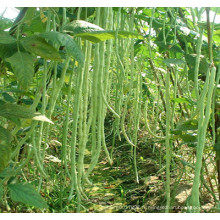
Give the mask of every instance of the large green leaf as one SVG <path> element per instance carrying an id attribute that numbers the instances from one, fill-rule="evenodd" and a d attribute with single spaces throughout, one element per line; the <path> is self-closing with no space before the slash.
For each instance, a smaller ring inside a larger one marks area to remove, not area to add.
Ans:
<path id="1" fill-rule="evenodd" d="M 105 30 L 97 25 L 81 20 L 76 20 L 72 22 L 64 27 L 64 30 L 70 32 L 72 32 L 74 34 L 85 33 L 97 31 L 101 31 Z"/>
<path id="2" fill-rule="evenodd" d="M 22 118 L 29 119 L 27 118 L 39 121 L 43 121 L 45 122 L 52 123 L 52 124 L 54 123 L 45 116 L 39 113 L 34 111 L 29 108 L 15 104 L 9 103 L 4 103 L 0 105 L 0 116 L 2 116 L 8 119 L 12 119 L 10 118 L 13 117 Z"/>
<path id="3" fill-rule="evenodd" d="M 95 7 L 83 7 L 81 8 L 80 19 L 84 20 L 89 17 L 95 13 Z"/>
<path id="4" fill-rule="evenodd" d="M 3 199 L 4 191 L 3 185 L 4 184 L 0 183 L 0 200 L 2 200 Z"/>
<path id="5" fill-rule="evenodd" d="M 8 187 L 10 191 L 10 195 L 11 199 L 17 202 L 21 202 L 27 205 L 36 207 L 37 208 L 46 208 L 48 207 L 46 202 L 41 196 L 34 188 L 31 184 L 27 183 L 19 183 L 15 184 L 9 184 Z"/>
<path id="6" fill-rule="evenodd" d="M 185 166 L 188 166 L 194 169 L 196 168 L 192 165 L 193 164 L 186 162 L 188 161 L 182 160 L 179 161 Z"/>
<path id="7" fill-rule="evenodd" d="M 216 32 L 215 30 L 213 34 L 216 35 L 220 36 L 220 30 L 217 30 Z"/>
<path id="8" fill-rule="evenodd" d="M 0 127 L 0 143 L 5 142 L 3 143 L 7 144 L 5 143 L 10 144 L 11 138 L 12 140 L 12 135 L 11 134 L 8 130 L 1 126 Z"/>
<path id="9" fill-rule="evenodd" d="M 188 134 L 183 134 L 178 136 L 183 140 L 185 144 L 196 144 L 197 142 L 197 136 L 194 134 L 186 133 Z"/>
<path id="10" fill-rule="evenodd" d="M 211 7 L 211 11 L 216 12 L 217 12 L 218 15 L 220 15 L 220 12 L 219 7 Z"/>
<path id="11" fill-rule="evenodd" d="M 158 51 L 160 52 L 167 51 L 171 51 L 177 53 L 181 53 L 183 54 L 184 52 L 178 44 L 174 45 L 169 43 L 166 44 L 162 41 L 155 41 L 154 43 L 158 45 L 160 50 Z"/>
<path id="12" fill-rule="evenodd" d="M 82 64 L 84 61 L 84 56 L 80 48 L 76 42 L 68 35 L 63 33 L 55 32 L 46 32 L 39 35 L 40 36 L 46 39 L 51 41 L 54 45 L 65 46 L 65 48 L 67 52 L 68 55 L 72 55 L 78 62 Z"/>
<path id="13" fill-rule="evenodd" d="M 11 149 L 10 145 L 6 145 L 0 144 L 0 159 L 1 157 L 0 162 L 0 172 L 4 170 L 7 166 L 10 159 Z"/>
<path id="14" fill-rule="evenodd" d="M 10 165 L 8 166 L 1 172 L 0 173 L 0 177 L 2 178 L 9 177 L 13 176 L 16 172 L 16 169 L 12 168 Z"/>
<path id="15" fill-rule="evenodd" d="M 15 103 L 16 101 L 16 99 L 9 94 L 5 92 L 3 92 L 2 95 L 5 101 L 12 103 Z"/>
<path id="16" fill-rule="evenodd" d="M 162 61 L 167 65 L 173 64 L 174 65 L 180 65 L 185 63 L 183 60 L 179 59 L 166 59 Z"/>
<path id="17" fill-rule="evenodd" d="M 206 57 L 201 57 L 200 62 L 199 68 L 199 72 L 204 73 L 202 74 L 206 74 L 210 65 L 209 62 Z"/>
<path id="18" fill-rule="evenodd" d="M 152 27 L 155 29 L 161 28 L 163 27 L 163 23 L 159 21 L 162 21 L 156 18 L 154 18 L 152 22 Z M 151 18 L 151 15 L 150 16 L 146 16 L 145 14 L 141 15 L 134 15 L 136 19 L 137 18 L 143 20 L 149 23 Z M 150 11 L 149 13 L 151 14 L 152 12 L 152 10 L 148 10 Z"/>
<path id="19" fill-rule="evenodd" d="M 0 57 L 4 59 L 5 59 L 12 56 L 14 54 L 18 51 L 17 44 L 18 43 L 14 43 L 10 44 L 0 44 Z"/>
<path id="20" fill-rule="evenodd" d="M 16 39 L 14 38 L 8 33 L 4 31 L 1 31 L 0 29 L 0 44 L 6 44 L 15 43 L 16 41 Z"/>
<path id="21" fill-rule="evenodd" d="M 39 14 L 34 17 L 31 21 L 30 25 L 23 25 L 23 28 L 22 29 L 26 36 L 31 36 L 36 33 L 41 33 L 45 31 L 46 26 L 46 22 L 44 23 L 43 23 L 39 12 Z"/>
<path id="22" fill-rule="evenodd" d="M 191 130 L 197 130 L 198 128 L 198 120 L 192 119 L 185 121 L 181 123 L 178 125 L 177 125 L 176 129 L 184 131 Z"/>
<path id="23" fill-rule="evenodd" d="M 207 22 L 201 21 L 203 22 L 197 22 L 199 28 L 201 28 L 206 29 L 207 27 Z M 210 22 L 211 27 L 213 24 L 214 26 L 214 30 L 219 30 L 220 28 L 220 24 L 218 23 L 216 23 Z"/>
<path id="24" fill-rule="evenodd" d="M 0 17 L 0 30 L 3 30 L 7 29 L 11 27 L 13 23 L 12 20 L 8 19 L 9 18 Z"/>
<path id="25" fill-rule="evenodd" d="M 33 118 L 35 116 L 35 112 L 29 108 L 15 104 L 9 103 L 5 103 L 1 105 L 0 106 L 0 116 L 7 117 L 5 118 L 11 117 L 26 118 Z"/>
<path id="26" fill-rule="evenodd" d="M 220 152 L 220 136 L 218 136 L 217 140 L 214 146 L 214 150 Z"/>
<path id="27" fill-rule="evenodd" d="M 35 16 L 34 16 L 36 11 L 36 7 L 28 7 L 28 8 L 23 19 L 22 18 L 22 23 L 31 24 L 32 21 Z"/>
<path id="28" fill-rule="evenodd" d="M 43 58 L 56 61 L 61 61 L 61 58 L 58 51 L 51 45 L 45 41 L 42 37 L 35 35 L 28 37 L 22 39 L 21 42 L 22 46 L 29 52 L 36 55 L 40 56 Z"/>
<path id="29" fill-rule="evenodd" d="M 98 31 L 82 33 L 77 34 L 74 36 L 80 37 L 86 40 L 88 40 L 94 43 L 98 43 L 98 42 L 107 40 L 112 39 L 114 39 L 116 36 L 116 31 L 112 31 L 104 30 L 102 31 Z M 140 35 L 136 33 L 124 31 L 118 31 L 118 38 L 133 38 L 142 39 L 144 38 Z"/>
<path id="30" fill-rule="evenodd" d="M 173 98 L 172 101 L 174 101 L 176 103 L 190 103 L 190 101 L 186 98 L 182 97 L 184 98 Z"/>
<path id="31" fill-rule="evenodd" d="M 98 42 L 107 40 L 112 39 L 114 39 L 116 35 L 116 31 L 106 30 L 96 25 L 85 21 L 80 20 L 76 20 L 68 24 L 64 29 L 65 31 L 73 33 L 75 36 L 80 37 L 86 40 L 88 40 L 94 43 L 98 43 Z M 140 35 L 139 34 L 125 31 L 118 31 L 118 37 L 121 38 L 133 38 L 142 39 L 144 38 Z"/>
<path id="32" fill-rule="evenodd" d="M 196 54 L 186 54 L 185 57 L 186 62 L 191 65 L 195 66 L 196 58 Z"/>
<path id="33" fill-rule="evenodd" d="M 12 122 L 13 122 L 18 126 L 20 127 L 21 126 L 21 122 L 20 118 L 8 116 L 6 117 L 4 118 L 6 118 Z"/>
<path id="34" fill-rule="evenodd" d="M 33 76 L 34 72 L 34 59 L 30 54 L 22 52 L 16 52 L 15 54 L 5 60 L 10 63 L 15 74 L 22 89 L 26 90 L 29 86 L 32 81 Z"/>

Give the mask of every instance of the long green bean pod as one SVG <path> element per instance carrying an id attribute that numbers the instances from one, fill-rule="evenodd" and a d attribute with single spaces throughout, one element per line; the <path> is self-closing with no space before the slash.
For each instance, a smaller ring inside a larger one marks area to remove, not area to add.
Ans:
<path id="1" fill-rule="evenodd" d="M 97 99 L 98 101 L 97 95 L 98 97 L 98 78 L 100 65 L 99 54 L 99 49 L 100 45 L 99 43 L 95 45 L 94 58 L 94 67 L 92 79 L 92 84 L 91 107 L 90 113 L 91 121 L 91 126 L 92 135 L 91 133 L 92 139 L 92 147 L 91 152 L 92 156 L 90 170 L 93 170 L 94 166 L 94 159 L 96 156 L 97 138 L 97 132 L 96 128 L 97 118 L 98 111 L 97 113 L 98 106 Z M 100 8 L 97 8 L 97 14 L 95 23 L 98 25 L 99 25 L 100 17 Z M 88 173 L 86 176 L 88 177 Z"/>
<path id="2" fill-rule="evenodd" d="M 72 71 L 69 80 L 68 90 L 67 99 L 67 103 L 66 116 L 64 124 L 63 134 L 62 145 L 62 153 L 61 157 L 67 173 L 70 178 L 70 174 L 68 169 L 67 158 L 67 140 L 69 124 L 70 105 L 71 98 L 72 84 L 73 72 L 75 71 Z M 74 67 L 73 68 L 74 70 Z"/>
<path id="3" fill-rule="evenodd" d="M 166 74 L 165 89 L 166 87 L 165 101 L 166 99 L 166 136 L 165 140 L 166 150 L 166 207 L 165 212 L 168 213 L 170 209 L 170 198 L 171 200 L 170 193 L 170 172 L 171 154 L 170 135 L 170 123 L 171 117 L 170 94 L 170 71 L 168 70 Z"/>
<path id="4" fill-rule="evenodd" d="M 198 137 L 197 152 L 196 157 L 195 172 L 195 176 L 193 182 L 192 194 L 191 199 L 191 203 L 193 210 L 191 211 L 195 212 L 199 212 L 200 210 L 199 192 L 200 180 L 200 176 L 202 164 L 203 149 L 204 149 L 206 137 L 207 127 L 209 122 L 211 109 L 212 97 L 214 89 L 215 82 L 216 68 L 212 66 L 210 76 L 210 81 L 209 79 L 209 75 L 207 75 L 207 81 L 209 81 L 209 84 L 207 94 L 207 99 L 205 96 L 204 100 L 201 100 L 200 105 L 199 125 L 198 126 Z M 205 102 L 205 98 L 206 100 L 206 105 Z M 204 111 L 205 109 L 205 113 L 204 115 Z"/>
<path id="5" fill-rule="evenodd" d="M 82 105 L 82 118 L 83 116 L 82 132 L 81 142 L 79 145 L 79 149 L 78 168 L 78 186 L 81 186 L 82 176 L 83 178 L 84 166 L 84 157 L 86 146 L 88 140 L 87 123 L 87 119 L 88 103 L 89 87 L 88 89 L 89 77 L 89 66 L 91 59 L 91 50 L 92 46 L 90 42 L 86 42 L 86 46 L 88 47 L 86 55 L 85 71 L 84 75 L 83 94 L 84 99 Z"/>
<path id="6" fill-rule="evenodd" d="M 72 136 L 70 144 L 71 146 L 71 186 L 71 190 L 69 196 L 69 200 L 73 199 L 72 198 L 74 188 L 74 186 L 77 193 L 77 197 L 79 200 L 80 194 L 77 182 L 76 160 L 76 147 L 77 133 L 77 129 L 79 114 L 80 102 L 82 93 L 83 75 L 83 69 L 81 66 L 77 78 L 76 93 L 74 97 L 74 110 L 73 115 L 72 132 Z"/>
<path id="7" fill-rule="evenodd" d="M 197 41 L 196 50 L 197 53 L 195 66 L 194 79 L 194 86 L 196 94 L 197 100 L 199 97 L 199 91 L 198 78 L 199 66 L 200 62 L 201 48 L 203 40 L 202 41 L 203 36 L 203 32 L 204 32 L 203 28 L 200 28 L 199 37 Z"/>
<path id="8" fill-rule="evenodd" d="M 216 97 L 217 87 L 219 83 L 220 79 L 220 65 L 219 63 L 218 70 L 216 76 L 216 80 L 213 94 L 212 107 L 212 134 L 213 132 L 212 137 L 212 139 L 213 147 L 216 141 L 216 134 L 215 119 L 215 115 L 216 101 Z"/>
<path id="9" fill-rule="evenodd" d="M 148 120 L 148 112 L 147 114 L 148 108 L 148 103 L 149 102 L 145 101 L 144 110 L 144 114 L 145 112 L 144 116 L 145 126 L 150 135 L 151 135 L 156 138 L 161 139 L 165 139 L 165 137 L 156 135 L 157 134 L 154 134 L 149 125 Z"/>

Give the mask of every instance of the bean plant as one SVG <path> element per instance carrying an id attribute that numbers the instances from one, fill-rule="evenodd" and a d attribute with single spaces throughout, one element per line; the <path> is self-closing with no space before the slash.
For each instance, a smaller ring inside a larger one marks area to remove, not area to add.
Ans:
<path id="1" fill-rule="evenodd" d="M 219 14 L 218 8 L 156 8 L 140 7 L 132 8 L 122 7 L 118 8 L 84 7 L 36 8 L 20 8 L 15 20 L 6 19 L 2 13 L 0 20 L 0 196 L 0 211 L 13 212 L 16 204 L 38 212 L 68 212 L 67 208 L 72 207 L 73 212 L 89 212 L 87 206 L 91 200 L 89 192 L 98 181 L 95 177 L 104 161 L 106 169 L 118 169 L 129 164 L 132 184 L 141 187 L 146 170 L 142 170 L 141 165 L 150 155 L 141 154 L 146 148 L 152 150 L 158 164 L 157 171 L 148 175 L 160 177 L 164 194 L 162 194 L 162 212 L 175 212 L 174 207 L 178 187 L 183 183 L 190 186 L 190 192 L 183 205 L 182 212 L 204 212 L 202 195 L 207 191 L 213 204 L 210 212 L 219 212 L 220 184 L 220 104 L 219 99 L 220 57 L 219 48 L 220 38 L 219 25 L 217 21 Z M 49 203 L 48 183 L 53 184 L 57 191 L 56 204 Z M 117 159 L 119 153 L 126 156 L 126 163 L 122 157 Z M 124 198 L 123 186 L 120 186 L 120 194 Z M 150 189 L 143 197 L 143 201 L 150 193 Z"/>

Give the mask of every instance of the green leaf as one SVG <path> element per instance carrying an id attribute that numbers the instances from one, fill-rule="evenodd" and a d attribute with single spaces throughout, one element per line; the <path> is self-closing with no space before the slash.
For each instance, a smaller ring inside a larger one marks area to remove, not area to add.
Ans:
<path id="1" fill-rule="evenodd" d="M 22 22 L 27 24 L 31 24 L 32 21 L 34 17 L 36 11 L 36 7 L 28 7 L 28 8 L 23 19 L 22 18 Z"/>
<path id="2" fill-rule="evenodd" d="M 4 117 L 6 118 L 12 122 L 13 122 L 18 126 L 20 127 L 21 125 L 21 120 L 20 119 L 16 117 L 12 117 L 8 116 L 9 117 Z"/>
<path id="3" fill-rule="evenodd" d="M 17 44 L 18 43 L 15 43 L 11 44 L 0 44 L 0 57 L 4 59 L 5 59 L 12 56 L 14 54 L 18 51 Z"/>
<path id="4" fill-rule="evenodd" d="M 200 60 L 199 71 L 204 74 L 206 74 L 210 65 L 206 58 L 205 57 L 201 57 Z"/>
<path id="5" fill-rule="evenodd" d="M 188 102 L 186 98 L 175 98 L 171 100 L 174 102 L 177 103 L 188 103 Z"/>
<path id="6" fill-rule="evenodd" d="M 178 135 L 182 135 L 182 131 L 177 129 L 174 129 L 170 131 L 172 133 L 170 134 Z"/>
<path id="7" fill-rule="evenodd" d="M 191 65 L 195 66 L 196 58 L 196 54 L 186 54 L 185 57 L 186 62 Z"/>
<path id="8" fill-rule="evenodd" d="M 160 52 L 165 51 L 171 51 L 177 53 L 181 53 L 183 54 L 184 52 L 179 45 L 175 45 L 168 43 L 166 44 L 162 41 L 155 41 L 154 43 L 158 45 L 160 49 Z"/>
<path id="9" fill-rule="evenodd" d="M 105 30 L 97 25 L 81 20 L 76 20 L 72 22 L 64 27 L 64 31 L 65 30 L 69 32 L 72 32 L 74 34 L 85 33 L 97 31 L 100 31 Z"/>
<path id="10" fill-rule="evenodd" d="M 27 37 L 22 39 L 21 42 L 22 46 L 26 49 L 25 50 L 31 53 L 42 57 L 43 58 L 56 61 L 61 61 L 61 58 L 58 52 L 53 46 L 46 42 L 43 38 L 36 35 L 32 35 L 34 36 Z"/>
<path id="11" fill-rule="evenodd" d="M 185 144 L 190 144 L 198 142 L 197 141 L 197 136 L 194 134 L 183 134 L 178 136 L 183 140 Z"/>
<path id="12" fill-rule="evenodd" d="M 10 63 L 15 74 L 21 87 L 25 90 L 29 87 L 33 77 L 34 71 L 34 59 L 30 54 L 21 52 L 18 52 L 5 60 Z"/>
<path id="13" fill-rule="evenodd" d="M 144 15 L 142 14 L 140 15 L 134 15 L 134 17 L 145 21 L 149 23 L 150 21 L 150 17 L 145 14 Z M 150 13 L 152 13 L 151 11 Z"/>
<path id="14" fill-rule="evenodd" d="M 1 157 L 0 162 L 0 172 L 4 170 L 7 166 L 10 159 L 11 149 L 12 148 L 8 145 L 6 145 L 0 144 L 0 159 Z"/>
<path id="15" fill-rule="evenodd" d="M 195 68 L 191 68 L 190 70 L 189 68 L 188 75 L 188 80 L 190 80 L 194 81 L 194 78 Z"/>
<path id="16" fill-rule="evenodd" d="M 36 207 L 37 208 L 46 208 L 48 207 L 46 202 L 45 201 L 37 191 L 36 192 L 34 188 L 31 184 L 27 183 L 19 183 L 15 184 L 9 184 L 8 187 L 10 191 L 10 198 L 16 202 L 21 202 L 27 205 Z"/>
<path id="17" fill-rule="evenodd" d="M 12 117 L 25 118 L 33 118 L 35 116 L 35 112 L 29 108 L 15 104 L 7 103 L 3 103 L 5 104 L 0 105 L 0 116 L 2 116 L 6 118 Z"/>
<path id="18" fill-rule="evenodd" d="M 188 120 L 178 125 L 177 125 L 176 129 L 184 131 L 191 130 L 197 130 L 198 128 L 198 121 L 194 119 L 190 119 L 192 120 Z"/>
<path id="19" fill-rule="evenodd" d="M 152 14 L 152 10 L 150 8 L 149 11 L 146 15 L 146 13 L 141 15 L 134 15 L 136 19 L 137 18 L 143 20 L 149 23 L 152 15 L 150 14 Z M 155 29 L 162 28 L 163 26 L 163 24 L 160 19 L 158 19 L 155 17 L 152 22 L 152 27 Z"/>
<path id="20" fill-rule="evenodd" d="M 215 35 L 215 32 L 213 35 L 213 40 L 217 43 L 219 44 L 220 42 L 220 35 Z"/>
<path id="21" fill-rule="evenodd" d="M 85 63 L 84 62 L 84 56 L 82 52 L 82 51 L 78 45 L 69 35 L 57 32 L 46 32 L 39 35 L 40 36 L 46 39 L 51 41 L 54 45 L 65 46 L 65 48 L 67 52 L 68 55 L 72 55 L 76 60 L 78 62 L 81 64 Z"/>
<path id="22" fill-rule="evenodd" d="M 218 13 L 216 14 L 220 14 L 220 12 L 219 7 L 211 7 L 211 11 L 216 12 Z"/>
<path id="23" fill-rule="evenodd" d="M 27 105 L 31 105 L 35 102 L 31 99 L 20 99 L 19 101 L 24 104 Z"/>
<path id="24" fill-rule="evenodd" d="M 13 23 L 10 19 L 2 17 L 0 17 L 0 30 L 4 30 L 10 28 L 13 24 Z"/>
<path id="25" fill-rule="evenodd" d="M 95 13 L 95 7 L 83 7 L 81 8 L 80 19 L 84 20 Z"/>
<path id="26" fill-rule="evenodd" d="M 168 65 L 173 64 L 174 65 L 178 65 L 185 64 L 185 62 L 183 60 L 179 59 L 166 59 L 162 61 L 164 62 L 164 63 Z"/>
<path id="27" fill-rule="evenodd" d="M 4 191 L 3 185 L 4 184 L 0 183 L 0 200 L 2 200 L 3 199 Z"/>
<path id="28" fill-rule="evenodd" d="M 22 30 L 25 34 L 27 36 L 31 36 L 35 33 L 40 33 L 44 32 L 46 27 L 46 23 L 43 23 L 39 12 L 39 14 L 34 17 L 31 21 L 30 25 L 23 25 Z"/>
<path id="29" fill-rule="evenodd" d="M 94 24 L 84 21 L 80 20 L 76 20 L 69 24 L 63 29 L 74 34 L 75 36 L 80 37 L 86 40 L 88 40 L 94 43 L 98 43 L 98 42 L 107 40 L 112 39 L 114 39 L 116 35 L 116 31 L 106 30 Z M 139 34 L 125 31 L 118 31 L 118 37 L 121 38 L 133 38 L 142 39 L 144 38 L 140 35 Z"/>
<path id="30" fill-rule="evenodd" d="M 40 15 L 32 19 L 31 23 L 29 27 L 29 30 L 33 33 L 40 33 L 44 32 L 46 24 L 47 23 L 43 23 L 40 17 Z"/>
<path id="31" fill-rule="evenodd" d="M 114 39 L 116 35 L 116 31 L 110 31 L 105 30 L 101 31 L 98 31 L 82 33 L 76 34 L 77 37 L 80 37 L 84 39 L 84 40 L 88 40 L 94 43 L 98 43 L 98 42 L 107 40 L 112 39 Z M 140 35 L 136 33 L 125 31 L 118 31 L 118 38 L 132 38 L 143 39 L 143 36 Z"/>
<path id="32" fill-rule="evenodd" d="M 11 133 L 6 129 L 4 127 L 0 126 L 0 144 L 3 140 L 5 144 L 10 144 L 12 137 Z"/>
<path id="33" fill-rule="evenodd" d="M 201 28 L 206 29 L 207 27 L 207 23 L 204 21 L 200 22 L 197 22 L 198 27 Z"/>
<path id="34" fill-rule="evenodd" d="M 191 105 L 191 102 L 186 98 L 175 98 L 171 100 L 174 101 L 176 103 L 190 103 Z"/>
<path id="35" fill-rule="evenodd" d="M 45 116 L 40 114 L 40 113 L 34 111 L 29 108 L 15 104 L 7 103 L 5 103 L 0 105 L 0 116 L 2 116 L 8 119 L 11 119 L 11 117 L 19 118 L 32 119 L 34 120 L 47 122 L 53 124 L 53 122 Z M 1 137 L 1 133 L 5 132 L 6 131 L 2 129 L 2 131 L 0 126 L 0 139 Z M 5 133 L 3 134 L 6 135 Z M 8 137 L 9 139 L 9 136 Z"/>
<path id="36" fill-rule="evenodd" d="M 219 36 L 220 34 L 220 30 L 216 30 L 218 31 L 213 31 L 215 32 L 212 34 L 217 35 Z"/>
<path id="37" fill-rule="evenodd" d="M 15 103 L 16 101 L 12 96 L 5 92 L 3 93 L 2 94 L 2 95 L 5 101 L 12 103 Z"/>
<path id="38" fill-rule="evenodd" d="M 220 142 L 216 142 L 218 143 L 215 143 L 214 148 L 214 150 L 220 152 Z"/>
<path id="39" fill-rule="evenodd" d="M 207 22 L 201 21 L 203 22 L 197 22 L 198 26 L 199 27 L 205 29 L 207 28 Z M 219 30 L 220 28 L 220 24 L 218 23 L 216 23 L 210 22 L 210 25 L 213 26 L 214 24 L 214 30 Z"/>
<path id="40" fill-rule="evenodd" d="M 217 141 L 214 146 L 214 150 L 220 152 L 220 135 L 217 139 Z"/>
<path id="41" fill-rule="evenodd" d="M 17 42 L 16 41 L 16 39 L 14 38 L 8 33 L 4 31 L 0 31 L 0 44 L 9 44 Z"/>
<path id="42" fill-rule="evenodd" d="M 16 170 L 9 166 L 7 167 L 1 172 L 0 173 L 0 177 L 4 178 L 7 177 L 13 176 L 16 172 Z"/>
<path id="43" fill-rule="evenodd" d="M 2 200 L 4 195 L 4 190 L 3 185 L 4 184 L 0 183 L 0 200 Z"/>
<path id="44" fill-rule="evenodd" d="M 194 169 L 196 168 L 191 164 L 184 160 L 180 160 L 180 161 L 184 166 L 188 166 Z"/>

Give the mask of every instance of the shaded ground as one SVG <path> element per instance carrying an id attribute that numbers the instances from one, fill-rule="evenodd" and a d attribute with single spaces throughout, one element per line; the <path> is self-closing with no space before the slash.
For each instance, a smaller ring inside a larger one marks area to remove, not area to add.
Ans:
<path id="1" fill-rule="evenodd" d="M 107 161 L 101 161 L 95 170 L 91 179 L 94 183 L 93 186 L 86 186 L 89 199 L 89 201 L 86 206 L 88 212 L 164 212 L 165 200 L 165 195 L 163 179 L 164 173 L 158 174 L 160 167 L 158 163 L 154 158 L 153 147 L 148 147 L 142 148 L 141 152 L 138 151 L 137 162 L 138 162 L 139 184 L 135 181 L 135 177 L 133 165 L 133 160 L 129 158 L 129 153 L 128 146 L 125 147 L 128 149 L 122 149 L 116 153 L 116 157 L 120 158 L 118 165 L 111 167 L 107 165 Z"/>
<path id="2" fill-rule="evenodd" d="M 139 183 L 135 182 L 135 176 L 132 156 L 130 153 L 130 146 L 126 145 L 114 149 L 114 165 L 111 167 L 108 163 L 104 154 L 100 156 L 100 161 L 89 178 L 93 185 L 85 184 L 85 192 L 89 199 L 82 202 L 83 206 L 81 212 L 94 213 L 157 213 L 164 212 L 166 203 L 165 194 L 165 166 L 164 151 L 158 146 L 143 140 L 137 150 L 137 162 L 139 178 Z M 62 177 L 62 170 L 60 161 L 53 157 L 47 155 L 45 163 L 50 174 L 50 178 L 43 183 L 41 194 L 48 203 L 50 209 L 46 212 L 59 212 L 68 213 L 75 212 L 77 200 L 68 201 L 70 179 L 67 177 Z M 171 193 L 171 204 L 172 208 L 171 212 L 186 212 L 187 199 L 191 192 L 192 184 L 189 184 L 190 181 L 186 180 L 186 176 L 181 177 L 181 166 L 172 172 L 171 192 L 175 192 L 174 197 Z M 15 212 L 19 213 L 26 212 L 42 212 L 32 207 L 27 207 L 21 204 L 10 203 L 11 211 L 2 210 L 1 212 Z M 209 212 L 213 207 L 213 200 L 203 192 L 201 200 L 204 212 Z M 32 172 L 31 164 L 30 162 L 28 180 L 33 179 L 32 183 L 37 189 L 38 183 L 36 179 L 36 173 Z M 49 153 L 54 155 L 54 151 Z"/>
<path id="3" fill-rule="evenodd" d="M 92 186 L 87 185 L 86 188 L 87 188 L 86 192 L 89 198 L 89 201 L 85 202 L 85 208 L 82 212 L 123 213 L 131 212 L 140 213 L 156 213 L 165 212 L 166 199 L 165 198 L 165 167 L 158 159 L 164 155 L 157 149 L 153 148 L 150 144 L 148 147 L 140 147 L 137 153 L 137 159 L 139 178 L 140 179 L 139 184 L 135 182 L 135 177 L 132 158 L 130 160 L 128 146 L 127 147 L 127 154 L 126 149 L 116 150 L 116 157 L 120 158 L 119 163 L 112 167 L 109 166 L 105 160 L 101 161 L 94 171 L 91 177 L 93 184 Z M 170 212 L 178 213 L 187 211 L 187 202 L 191 192 L 192 187 L 192 183 L 185 183 L 184 178 L 180 178 L 181 173 L 181 169 L 173 171 L 171 178 L 171 208 Z M 201 197 L 202 212 L 211 212 L 214 205 L 213 199 L 209 196 L 207 197 L 204 190 Z"/>

